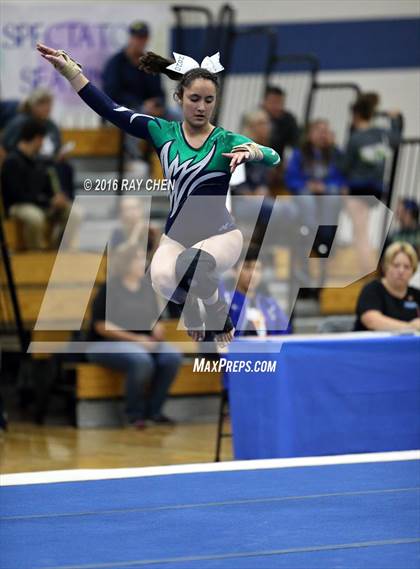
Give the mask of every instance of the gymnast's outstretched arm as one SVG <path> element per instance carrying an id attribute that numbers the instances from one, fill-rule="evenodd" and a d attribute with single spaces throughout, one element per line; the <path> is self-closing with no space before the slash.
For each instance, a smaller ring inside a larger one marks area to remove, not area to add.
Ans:
<path id="1" fill-rule="evenodd" d="M 246 137 L 235 133 L 230 133 L 225 142 L 226 146 L 223 156 L 231 159 L 230 166 L 231 174 L 239 164 L 248 161 L 259 161 L 268 166 L 275 166 L 280 163 L 280 157 L 276 151 L 271 148 L 258 144 Z"/>
<path id="2" fill-rule="evenodd" d="M 150 140 L 150 134 L 148 128 L 148 123 L 153 120 L 158 120 L 154 117 L 136 112 L 119 105 L 99 89 L 90 82 L 82 72 L 80 64 L 76 62 L 66 53 L 60 50 L 56 50 L 42 44 L 37 44 L 37 48 L 41 55 L 55 67 L 69 82 L 85 103 L 101 116 L 126 132 L 139 138 Z"/>

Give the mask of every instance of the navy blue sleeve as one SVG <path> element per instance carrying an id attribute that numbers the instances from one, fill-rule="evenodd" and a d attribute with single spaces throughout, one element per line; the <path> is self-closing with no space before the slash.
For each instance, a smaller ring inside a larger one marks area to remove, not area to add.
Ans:
<path id="1" fill-rule="evenodd" d="M 152 140 L 148 128 L 149 121 L 156 120 L 155 117 L 139 113 L 119 105 L 90 82 L 78 92 L 82 100 L 99 115 L 129 134 L 147 140 Z"/>

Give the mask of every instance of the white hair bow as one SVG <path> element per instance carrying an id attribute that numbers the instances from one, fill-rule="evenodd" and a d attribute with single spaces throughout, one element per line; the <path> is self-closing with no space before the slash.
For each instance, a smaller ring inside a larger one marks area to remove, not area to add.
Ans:
<path id="1" fill-rule="evenodd" d="M 218 52 L 211 56 L 207 56 L 202 60 L 201 65 L 195 60 L 191 57 L 180 54 L 173 52 L 175 58 L 175 62 L 167 67 L 167 69 L 172 70 L 180 74 L 184 74 L 190 70 L 196 68 L 203 68 L 213 73 L 217 73 L 223 70 L 224 68 L 220 63 L 220 53 Z"/>

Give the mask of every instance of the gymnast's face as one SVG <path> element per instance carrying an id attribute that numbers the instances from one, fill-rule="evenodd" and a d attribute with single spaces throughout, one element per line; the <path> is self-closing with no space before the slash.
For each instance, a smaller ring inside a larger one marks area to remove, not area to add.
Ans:
<path id="1" fill-rule="evenodd" d="M 203 79 L 199 78 L 194 80 L 189 86 L 184 88 L 183 95 L 181 102 L 184 119 L 189 125 L 195 128 L 205 127 L 209 122 L 214 112 L 216 101 L 216 87 L 214 83 L 207 79 Z"/>

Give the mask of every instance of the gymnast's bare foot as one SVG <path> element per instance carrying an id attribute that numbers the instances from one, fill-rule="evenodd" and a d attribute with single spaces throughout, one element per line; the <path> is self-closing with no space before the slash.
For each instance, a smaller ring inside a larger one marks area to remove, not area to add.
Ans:
<path id="1" fill-rule="evenodd" d="M 196 342 L 203 341 L 205 336 L 205 325 L 202 318 L 197 297 L 191 293 L 189 293 L 184 304 L 183 313 L 185 327 L 187 328 L 187 334 Z"/>
<path id="2" fill-rule="evenodd" d="M 234 327 L 231 331 L 227 332 L 223 332 L 215 335 L 215 340 L 218 346 L 218 347 L 222 348 L 226 347 L 233 339 L 235 330 Z"/>
<path id="3" fill-rule="evenodd" d="M 192 330 L 194 329 L 187 330 L 187 334 L 191 337 L 193 341 L 198 342 L 200 342 L 204 340 L 205 334 L 205 327 L 204 324 L 201 330 Z"/>
<path id="4" fill-rule="evenodd" d="M 229 313 L 228 307 L 222 299 L 218 299 L 214 304 L 205 304 L 206 314 L 206 329 L 214 331 L 215 335 L 214 337 L 215 341 L 220 348 L 224 347 L 232 341 L 235 330 L 231 319 Z"/>

